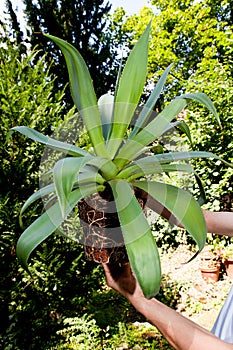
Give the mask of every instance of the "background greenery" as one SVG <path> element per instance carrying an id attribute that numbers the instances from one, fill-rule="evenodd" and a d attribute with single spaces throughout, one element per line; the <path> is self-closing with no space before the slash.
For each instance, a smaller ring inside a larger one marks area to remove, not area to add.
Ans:
<path id="1" fill-rule="evenodd" d="M 87 61 L 99 94 L 105 93 L 114 85 L 122 49 L 123 59 L 154 14 L 150 46 L 147 93 L 167 66 L 175 62 L 167 86 L 156 108 L 160 110 L 166 102 L 181 92 L 201 91 L 207 93 L 215 103 L 222 123 L 222 128 L 199 106 L 195 105 L 182 116 L 190 125 L 195 149 L 211 151 L 232 162 L 232 112 L 233 86 L 232 82 L 233 40 L 232 28 L 233 22 L 233 4 L 231 0 L 175 1 L 151 1 L 153 8 L 143 8 L 138 15 L 128 16 L 122 7 L 109 16 L 110 6 L 102 1 L 64 1 L 46 0 L 38 2 L 23 0 L 26 6 L 27 36 L 22 32 L 17 16 L 8 0 L 8 15 L 1 22 L 0 71 L 0 108 L 1 114 L 0 133 L 1 137 L 0 148 L 0 259 L 0 346 L 4 349 L 82 349 L 88 349 L 90 333 L 94 348 L 115 349 L 126 344 L 130 348 L 169 349 L 167 344 L 154 329 L 133 326 L 134 321 L 145 322 L 121 297 L 106 289 L 102 268 L 84 260 L 82 247 L 59 236 L 55 236 L 42 245 L 33 256 L 31 262 L 32 276 L 27 275 L 18 264 L 15 254 L 15 244 L 22 231 L 18 222 L 19 211 L 25 199 L 38 188 L 38 168 L 44 148 L 17 134 L 11 141 L 6 139 L 7 133 L 13 125 L 27 125 L 49 135 L 74 113 L 67 84 L 67 74 L 59 51 L 42 40 L 42 36 L 34 33 L 42 31 L 57 35 L 76 46 Z M 232 170 L 224 168 L 219 162 L 197 161 L 195 166 L 205 185 L 207 196 L 206 208 L 232 210 Z M 177 231 L 157 220 L 154 228 L 162 250 L 185 242 L 182 235 L 177 242 Z M 175 308 L 181 287 L 165 276 L 166 284 L 159 297 L 167 304 Z M 39 205 L 26 212 L 25 225 L 43 209 Z M 190 190 L 198 191 L 191 181 Z"/>

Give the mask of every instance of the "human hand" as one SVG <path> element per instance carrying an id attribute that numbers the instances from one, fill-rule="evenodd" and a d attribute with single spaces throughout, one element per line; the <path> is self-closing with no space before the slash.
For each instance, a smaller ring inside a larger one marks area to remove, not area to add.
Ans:
<path id="1" fill-rule="evenodd" d="M 130 301 L 130 302 L 135 303 L 136 300 L 141 298 L 145 298 L 141 289 L 135 277 L 134 276 L 129 263 L 125 263 L 125 264 L 120 266 L 108 264 L 102 264 L 105 272 L 107 285 L 115 290 Z"/>

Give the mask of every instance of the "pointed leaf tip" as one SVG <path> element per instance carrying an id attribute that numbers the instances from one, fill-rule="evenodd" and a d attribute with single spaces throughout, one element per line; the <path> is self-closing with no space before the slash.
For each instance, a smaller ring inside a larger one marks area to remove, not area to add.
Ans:
<path id="1" fill-rule="evenodd" d="M 108 151 L 112 157 L 114 157 L 122 143 L 126 131 L 134 115 L 137 106 L 140 100 L 146 80 L 148 59 L 148 47 L 150 27 L 150 23 L 136 43 L 129 55 L 121 75 L 115 96 L 115 103 L 113 123 L 110 137 L 108 145 Z"/>
<path id="2" fill-rule="evenodd" d="M 77 107 L 89 134 L 91 141 L 97 155 L 104 156 L 108 158 L 109 156 L 106 150 L 104 137 L 103 136 L 102 129 L 101 120 L 97 104 L 97 99 L 94 88 L 91 76 L 90 75 L 89 70 L 83 58 L 79 52 L 74 46 L 59 38 L 51 35 L 46 34 L 44 35 L 53 41 L 58 45 L 62 52 L 65 58 L 68 71 L 72 96 L 74 102 Z"/>

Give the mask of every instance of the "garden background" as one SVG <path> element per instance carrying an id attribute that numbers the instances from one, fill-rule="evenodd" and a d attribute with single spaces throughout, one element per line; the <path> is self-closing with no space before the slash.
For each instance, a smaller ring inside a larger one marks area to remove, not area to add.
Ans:
<path id="1" fill-rule="evenodd" d="M 98 96 L 112 89 L 115 83 L 121 59 L 125 60 L 128 52 L 143 31 L 149 20 L 153 17 L 149 55 L 147 95 L 168 65 L 173 62 L 173 67 L 164 91 L 156 107 L 159 112 L 168 101 L 183 92 L 205 92 L 214 102 L 221 120 L 221 129 L 213 117 L 197 104 L 193 104 L 182 117 L 190 126 L 193 137 L 193 147 L 197 150 L 211 151 L 226 160 L 232 162 L 233 137 L 232 120 L 233 90 L 232 78 L 233 48 L 233 2 L 229 0 L 177 1 L 150 1 L 150 7 L 143 7 L 138 15 L 128 16 L 123 8 L 116 9 L 112 15 L 110 3 L 102 1 L 47 0 L 39 1 L 24 0 L 25 10 L 26 31 L 22 29 L 10 0 L 6 2 L 8 12 L 1 21 L 0 70 L 0 108 L 1 112 L 0 175 L 1 188 L 0 199 L 0 347 L 7 350 L 46 349 L 170 349 L 163 338 L 117 294 L 107 289 L 102 268 L 84 259 L 83 247 L 58 235 L 51 237 L 34 253 L 30 261 L 31 277 L 21 268 L 15 255 L 15 244 L 22 231 L 19 222 L 19 211 L 24 202 L 38 187 L 38 167 L 44 148 L 17 134 L 10 141 L 6 138 L 10 128 L 17 125 L 26 125 L 46 134 L 50 135 L 75 113 L 70 94 L 65 64 L 59 50 L 38 33 L 42 31 L 62 38 L 73 44 L 81 52 L 89 67 Z M 197 268 L 198 258 L 189 264 L 183 265 L 195 247 L 182 230 L 170 226 L 160 218 L 151 226 L 162 254 L 163 284 L 158 298 L 209 329 L 232 283 L 223 270 L 220 280 L 214 284 L 203 281 Z M 206 190 L 207 202 L 203 207 L 213 210 L 232 210 L 232 170 L 215 161 L 196 160 L 194 164 Z M 43 206 L 39 203 L 29 209 L 24 217 L 25 226 L 41 212 Z M 183 181 L 183 186 L 197 195 L 198 190 L 191 178 L 179 178 L 172 181 Z M 211 244 L 220 243 L 216 236 L 210 234 L 207 241 Z M 182 135 L 177 135 L 176 144 L 182 146 Z M 164 147 L 172 147 L 167 140 L 160 140 Z M 224 236 L 223 244 L 228 241 Z"/>

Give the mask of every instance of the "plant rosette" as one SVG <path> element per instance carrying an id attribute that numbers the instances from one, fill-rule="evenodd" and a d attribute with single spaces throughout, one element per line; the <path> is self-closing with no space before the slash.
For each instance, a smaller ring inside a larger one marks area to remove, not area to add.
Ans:
<path id="1" fill-rule="evenodd" d="M 146 297 L 151 298 L 159 291 L 161 280 L 161 270 L 159 253 L 150 226 L 144 213 L 142 202 L 155 211 L 165 216 L 168 212 L 194 239 L 198 247 L 197 254 L 204 247 L 206 239 L 206 226 L 203 214 L 199 203 L 190 192 L 161 180 L 161 174 L 168 174 L 172 172 L 192 174 L 199 184 L 202 197 L 204 192 L 200 180 L 189 161 L 195 158 L 221 159 L 210 152 L 189 151 L 181 152 L 154 153 L 154 144 L 164 133 L 176 128 L 187 136 L 188 142 L 192 146 L 191 135 L 187 124 L 180 121 L 174 121 L 177 115 L 185 109 L 190 102 L 196 102 L 202 104 L 215 116 L 216 120 L 220 123 L 215 107 L 209 98 L 203 93 L 184 94 L 167 103 L 164 109 L 156 115 L 154 109 L 161 93 L 172 65 L 167 68 L 155 86 L 145 104 L 138 109 L 147 77 L 148 47 L 151 24 L 150 22 L 130 53 L 123 69 L 120 68 L 115 90 L 113 94 L 106 94 L 97 99 L 90 74 L 83 58 L 73 46 L 61 39 L 50 35 L 44 35 L 56 43 L 64 54 L 69 74 L 72 97 L 83 123 L 90 147 L 80 147 L 78 143 L 71 143 L 57 140 L 25 126 L 18 126 L 11 129 L 11 133 L 15 131 L 45 145 L 49 149 L 61 152 L 61 156 L 44 174 L 49 178 L 49 182 L 28 198 L 21 211 L 21 216 L 26 209 L 38 199 L 43 198 L 45 211 L 22 233 L 17 243 L 16 252 L 21 264 L 28 270 L 28 259 L 32 251 L 54 232 L 61 232 L 61 226 L 78 206 L 82 213 L 82 221 L 88 223 L 86 227 L 87 231 L 95 226 L 111 233 L 110 239 L 102 232 L 94 230 L 94 235 L 99 239 L 90 239 L 83 243 L 89 245 L 89 255 L 97 254 L 100 262 L 111 263 L 111 250 L 113 246 L 124 245 L 133 271 Z M 109 226 L 109 220 L 105 216 L 106 212 L 116 215 L 116 229 Z M 102 199 L 96 201 L 96 207 L 92 201 L 96 195 Z M 104 209 L 100 207 L 106 201 L 110 203 Z M 89 223 L 86 218 L 93 214 L 93 220 Z M 101 217 L 106 219 L 102 224 Z M 85 208 L 85 202 L 90 206 Z M 140 194 L 136 199 L 135 193 Z"/>

